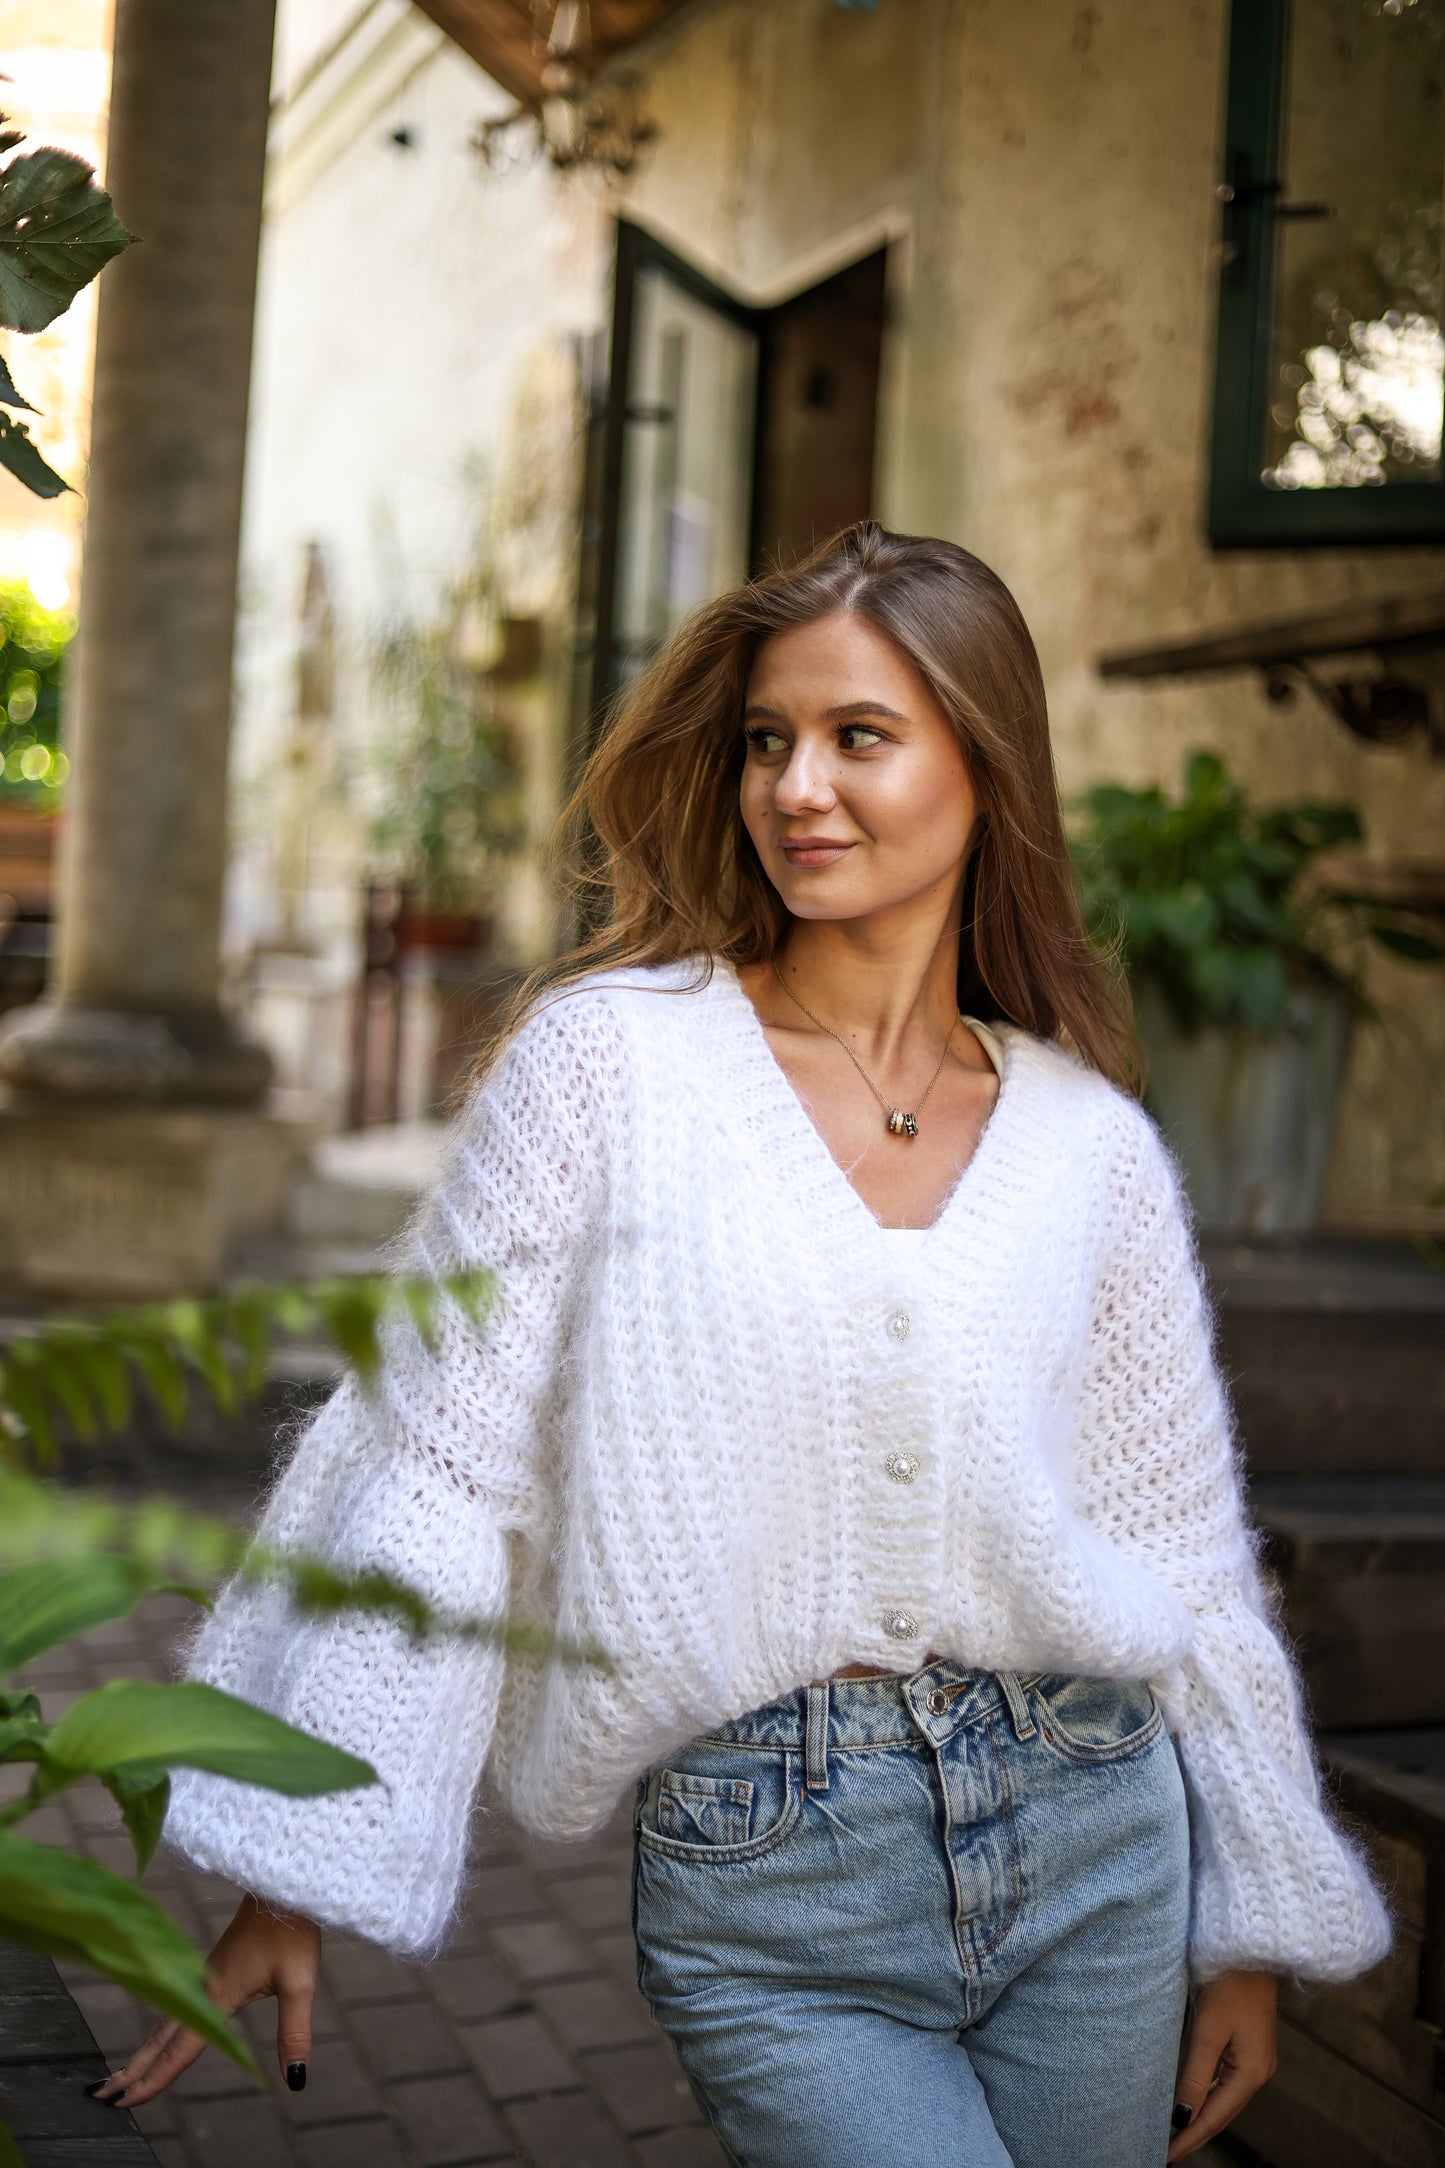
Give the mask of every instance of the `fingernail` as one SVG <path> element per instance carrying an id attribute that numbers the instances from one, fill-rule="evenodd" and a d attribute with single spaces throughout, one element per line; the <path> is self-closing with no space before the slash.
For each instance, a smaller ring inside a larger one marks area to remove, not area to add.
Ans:
<path id="1" fill-rule="evenodd" d="M 1192 2120 L 1194 2111 L 1187 2103 L 1177 2102 L 1173 2109 L 1171 2117 L 1171 2127 L 1176 2132 L 1184 2130 Z"/>
<path id="2" fill-rule="evenodd" d="M 305 2061 L 295 2061 L 286 2066 L 286 2084 L 290 2090 L 299 2092 L 306 2087 L 307 2067 Z"/>
<path id="3" fill-rule="evenodd" d="M 82 2087 L 85 2096 L 95 2098 L 111 2080 L 108 2076 Z"/>
<path id="4" fill-rule="evenodd" d="M 106 2104 L 114 2108 L 120 2108 L 127 2098 L 127 2089 L 122 2089 L 120 2092 L 110 2097 Z"/>

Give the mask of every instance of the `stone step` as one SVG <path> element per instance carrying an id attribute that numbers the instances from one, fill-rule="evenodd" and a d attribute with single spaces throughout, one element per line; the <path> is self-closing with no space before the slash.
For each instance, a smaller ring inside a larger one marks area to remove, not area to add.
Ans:
<path id="1" fill-rule="evenodd" d="M 1365 1836 L 1395 1913 L 1398 1938 L 1389 1957 L 1362 1980 L 1335 1987 L 1306 1989 L 1286 1984 L 1281 1997 L 1280 2061 L 1276 2079 L 1249 2104 L 1233 2129 L 1272 2168 L 1441 2168 L 1445 2153 L 1445 1727 L 1328 1734 L 1320 1742 L 1340 1809 Z"/>
<path id="2" fill-rule="evenodd" d="M 1319 1236 L 1290 1241 L 1210 1242 L 1202 1249 L 1216 1307 L 1220 1356 L 1233 1396 L 1250 1468 L 1255 1477 L 1445 1478 L 1445 1275 L 1405 1242 Z"/>
<path id="3" fill-rule="evenodd" d="M 375 1127 L 325 1138 L 316 1147 L 293 1196 L 291 1224 L 294 1237 L 309 1254 L 307 1262 L 327 1268 L 370 1269 L 383 1249 L 400 1231 L 439 1173 L 446 1130 L 445 1124 L 422 1121 Z"/>
<path id="4" fill-rule="evenodd" d="M 1361 1481 L 1275 1479 L 1255 1480 L 1250 1503 L 1266 1538 L 1266 1563 L 1281 1585 L 1287 1627 L 1294 1641 L 1314 1721 L 1326 1727 L 1378 1727 L 1445 1722 L 1445 1478 Z"/>
<path id="5" fill-rule="evenodd" d="M 85 2019 L 48 1956 L 0 1942 L 0 2114 L 28 2168 L 63 2162 L 74 2168 L 159 2168 L 156 2154 L 129 2114 L 88 2098 L 85 2088 L 101 2081 L 110 2071 Z"/>

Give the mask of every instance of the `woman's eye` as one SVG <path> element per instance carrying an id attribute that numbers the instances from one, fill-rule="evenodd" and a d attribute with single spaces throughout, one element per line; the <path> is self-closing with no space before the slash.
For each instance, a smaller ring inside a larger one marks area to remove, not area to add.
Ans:
<path id="1" fill-rule="evenodd" d="M 840 733 L 840 743 L 847 751 L 864 751 L 882 741 L 882 732 L 871 726 L 856 724 L 845 726 Z"/>
<path id="2" fill-rule="evenodd" d="M 750 750 L 764 756 L 776 754 L 783 748 L 783 740 L 780 733 L 765 726 L 756 725 L 747 729 L 745 733 L 746 742 Z"/>

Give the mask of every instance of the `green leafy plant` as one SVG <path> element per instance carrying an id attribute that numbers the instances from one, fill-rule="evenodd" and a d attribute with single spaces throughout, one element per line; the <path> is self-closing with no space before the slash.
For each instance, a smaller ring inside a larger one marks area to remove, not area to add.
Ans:
<path id="1" fill-rule="evenodd" d="M 0 114 L 0 153 L 17 152 L 0 169 L 0 326 L 26 335 L 41 331 L 69 307 L 77 295 L 113 257 L 135 240 L 116 216 L 108 193 L 96 183 L 93 167 L 74 153 L 55 148 L 18 152 L 24 133 L 4 125 L 6 116 Z M 0 411 L 0 441 L 0 463 L 33 493 L 49 499 L 71 487 L 45 460 L 16 411 L 37 411 L 16 385 L 6 357 L 0 354 Z"/>
<path id="2" fill-rule="evenodd" d="M 74 612 L 41 607 L 23 580 L 0 580 L 0 805 L 22 805 L 40 809 L 54 805 L 69 765 L 59 746 L 60 693 L 64 656 L 77 626 Z"/>
<path id="3" fill-rule="evenodd" d="M 281 1336 L 320 1335 L 364 1378 L 373 1374 L 381 1359 L 380 1332 L 388 1316 L 404 1311 L 429 1343 L 442 1307 L 451 1304 L 480 1320 L 491 1297 L 491 1275 L 477 1272 L 431 1280 L 342 1275 L 301 1284 L 248 1283 L 215 1298 L 122 1306 L 99 1315 L 54 1319 L 15 1333 L 0 1347 L 0 1436 L 8 1435 L 13 1459 L 25 1454 L 43 1462 L 55 1456 L 58 1418 L 82 1441 L 124 1426 L 131 1417 L 137 1385 L 147 1388 L 171 1425 L 183 1422 L 192 1386 L 201 1385 L 222 1413 L 230 1414 L 262 1388 L 273 1343 Z"/>
<path id="4" fill-rule="evenodd" d="M 525 831 L 520 765 L 514 733 L 499 710 L 494 677 L 476 655 L 469 633 L 486 615 L 486 594 L 474 585 L 452 596 L 443 615 L 427 626 L 397 620 L 376 641 L 371 664 L 389 726 L 375 754 L 378 810 L 370 825 L 370 844 L 378 863 L 414 889 L 423 911 L 473 914 L 489 902 L 498 865 L 517 849 Z"/>
<path id="5" fill-rule="evenodd" d="M 1292 995 L 1302 988 L 1327 988 L 1364 1010 L 1361 950 L 1368 940 L 1411 962 L 1439 965 L 1445 950 L 1424 916 L 1321 877 L 1316 862 L 1325 854 L 1363 839 L 1362 820 L 1349 805 L 1309 801 L 1258 808 L 1216 755 L 1199 750 L 1188 759 L 1177 799 L 1160 789 L 1101 784 L 1084 795 L 1070 841 L 1090 930 L 1099 945 L 1120 959 L 1135 989 L 1156 991 L 1179 1028 L 1190 1036 L 1211 1024 L 1274 1033 L 1284 1028 Z"/>
<path id="6" fill-rule="evenodd" d="M 32 1765 L 29 1787 L 0 1812 L 0 1936 L 58 1959 L 80 1962 L 187 2025 L 255 2075 L 251 2053 L 205 1993 L 205 1957 L 161 1907 L 137 1886 L 161 1835 L 174 1767 L 199 1767 L 301 1797 L 374 1783 L 371 1767 L 212 1687 L 117 1680 L 75 1701 L 53 1725 L 45 1723 L 37 1695 L 11 1683 L 15 1671 L 74 1635 L 128 1614 L 144 1596 L 164 1588 L 205 1600 L 203 1591 L 173 1579 L 154 1558 L 84 1547 L 87 1535 L 66 1510 L 76 1503 L 12 1469 L 0 1472 L 0 1502 L 9 1550 L 19 1525 L 33 1541 L 41 1526 L 64 1533 L 70 1556 L 32 1556 L 0 1572 L 0 1761 Z M 15 1826 L 61 1792 L 88 1778 L 100 1781 L 116 1801 L 134 1849 L 135 1883 L 59 1845 L 30 1841 Z M 172 1514 L 164 1543 L 184 1546 L 185 1521 Z M 198 1550 L 216 1549 L 199 1530 Z"/>
<path id="7" fill-rule="evenodd" d="M 303 1798 L 377 1782 L 371 1766 L 226 1693 L 197 1682 L 110 1681 L 46 1724 L 38 1697 L 13 1681 L 17 1671 L 70 1638 L 127 1615 L 147 1596 L 164 1590 L 207 1605 L 210 1587 L 227 1574 L 279 1582 L 299 1609 L 317 1616 L 353 1609 L 390 1617 L 415 1637 L 444 1632 L 564 1661 L 608 1664 L 605 1653 L 506 1618 L 462 1619 L 438 1613 L 405 1584 L 377 1571 L 346 1576 L 323 1560 L 267 1549 L 221 1521 L 154 1496 L 132 1506 L 87 1489 L 66 1490 L 36 1474 L 34 1463 L 54 1461 L 62 1429 L 83 1439 L 124 1424 L 142 1385 L 175 1422 L 198 1387 L 225 1410 L 260 1388 L 276 1334 L 321 1331 L 365 1379 L 379 1366 L 385 1320 L 401 1313 L 431 1342 L 444 1306 L 479 1320 L 491 1296 L 490 1276 L 476 1272 L 439 1280 L 334 1280 L 293 1287 L 248 1287 L 214 1300 L 151 1305 L 26 1327 L 7 1342 L 0 1366 L 0 1761 L 31 1766 L 29 1787 L 0 1811 L 0 1937 L 94 1970 L 182 2022 L 256 2076 L 251 2052 L 205 1993 L 205 1957 L 138 1883 L 161 1837 L 173 1768 L 198 1768 Z M 137 1878 L 132 1882 L 61 1846 L 19 1836 L 16 1826 L 63 1791 L 96 1780 L 114 1797 L 133 1846 Z M 21 2159 L 0 2125 L 0 2168 Z"/>

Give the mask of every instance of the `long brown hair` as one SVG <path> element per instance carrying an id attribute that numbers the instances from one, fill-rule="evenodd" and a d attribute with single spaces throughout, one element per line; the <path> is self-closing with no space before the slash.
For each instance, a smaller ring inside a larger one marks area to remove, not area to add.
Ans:
<path id="1" fill-rule="evenodd" d="M 981 808 L 965 884 L 958 995 L 961 1010 L 1070 1045 L 1091 1067 L 1135 1090 L 1142 1069 L 1123 983 L 1104 968 L 1085 931 L 1067 851 L 1049 740 L 1045 694 L 1036 651 L 1017 604 L 999 577 L 965 549 L 943 540 L 895 534 L 869 521 L 847 528 L 792 567 L 769 572 L 701 607 L 683 623 L 645 673 L 619 697 L 561 819 L 564 859 L 576 922 L 593 927 L 569 952 L 531 973 L 482 1059 L 484 1064 L 537 999 L 600 966 L 655 965 L 719 955 L 738 966 L 772 958 L 792 923 L 741 821 L 742 711 L 753 658 L 764 639 L 839 611 L 854 611 L 887 636 L 918 670 L 958 733 Z"/>

